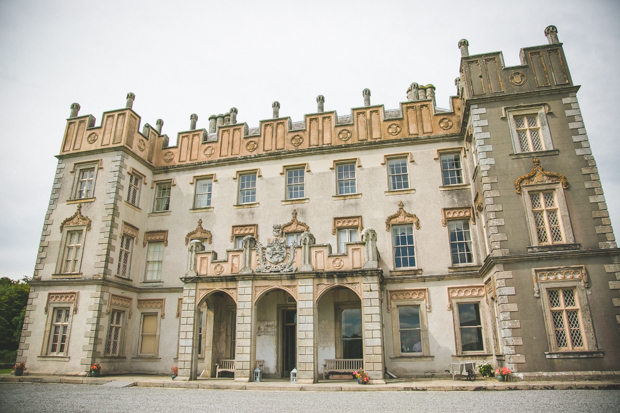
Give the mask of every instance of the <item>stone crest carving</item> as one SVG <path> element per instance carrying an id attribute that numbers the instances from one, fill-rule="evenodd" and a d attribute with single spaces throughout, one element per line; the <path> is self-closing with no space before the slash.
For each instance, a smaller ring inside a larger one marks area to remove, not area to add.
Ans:
<path id="1" fill-rule="evenodd" d="M 214 270 L 215 274 L 220 275 L 224 272 L 224 268 L 221 264 L 217 264 L 214 268 Z"/>
<path id="2" fill-rule="evenodd" d="M 469 297 L 484 297 L 486 293 L 485 285 L 477 285 L 475 286 L 452 287 L 448 287 L 448 297 L 447 310 L 451 310 L 452 299 L 456 298 Z"/>
<path id="3" fill-rule="evenodd" d="M 213 146 L 209 146 L 205 148 L 203 152 L 206 157 L 209 158 L 215 153 L 215 148 L 214 150 Z"/>
<path id="4" fill-rule="evenodd" d="M 296 147 L 300 146 L 303 142 L 303 137 L 302 137 L 299 135 L 295 135 L 295 136 L 291 138 L 291 143 Z"/>
<path id="5" fill-rule="evenodd" d="M 342 259 L 338 258 L 337 258 L 332 261 L 332 265 L 335 269 L 339 270 L 340 269 L 344 266 L 344 263 Z"/>
<path id="6" fill-rule="evenodd" d="M 282 233 L 301 232 L 309 231 L 309 228 L 307 224 L 303 222 L 299 222 L 297 219 L 297 211 L 293 209 L 292 216 L 292 220 L 287 223 L 282 225 L 281 228 Z"/>
<path id="7" fill-rule="evenodd" d="M 388 127 L 388 133 L 389 133 L 394 136 L 398 135 L 401 132 L 402 128 L 398 125 L 395 122 Z"/>
<path id="8" fill-rule="evenodd" d="M 247 142 L 245 147 L 249 152 L 253 152 L 254 151 L 258 148 L 258 144 L 256 141 L 252 140 L 252 141 Z"/>
<path id="9" fill-rule="evenodd" d="M 47 302 L 44 311 L 46 314 L 49 307 L 49 303 L 73 303 L 73 314 L 77 313 L 77 308 L 79 293 L 79 291 L 72 291 L 70 292 L 52 292 L 48 293 L 47 298 Z"/>
<path id="10" fill-rule="evenodd" d="M 518 178 L 514 183 L 516 194 L 521 194 L 521 185 L 531 185 L 553 183 L 561 182 L 563 188 L 568 189 L 569 185 L 565 176 L 557 173 L 545 171 L 540 164 L 540 162 L 537 158 L 533 160 L 534 166 L 531 172 Z"/>
<path id="11" fill-rule="evenodd" d="M 509 76 L 509 80 L 512 84 L 516 86 L 520 86 L 526 83 L 527 79 L 526 75 L 524 73 L 517 71 L 513 71 Z"/>
<path id="12" fill-rule="evenodd" d="M 447 220 L 454 219 L 469 219 L 475 223 L 474 216 L 472 213 L 472 207 L 468 207 L 464 208 L 442 208 L 442 226 L 447 226 Z"/>
<path id="13" fill-rule="evenodd" d="M 81 214 L 82 204 L 78 204 L 75 214 L 68 218 L 63 221 L 60 226 L 60 230 L 62 233 L 64 226 L 86 226 L 86 231 L 90 230 L 91 224 L 91 220 L 87 217 L 86 217 Z"/>
<path id="14" fill-rule="evenodd" d="M 258 265 L 254 270 L 259 273 L 280 272 L 296 272 L 296 267 L 292 264 L 294 263 L 295 249 L 296 245 L 294 241 L 287 251 L 286 239 L 282 236 L 281 225 L 275 224 L 273 228 L 274 239 L 268 239 L 268 243 L 264 247 L 257 239 L 255 248 L 258 254 Z M 288 256 L 289 262 L 284 262 Z"/>
<path id="15" fill-rule="evenodd" d="M 439 127 L 444 130 L 448 130 L 449 129 L 453 126 L 453 121 L 448 118 L 442 118 L 439 122 Z"/>
<path id="16" fill-rule="evenodd" d="M 174 153 L 170 151 L 168 151 L 164 154 L 163 158 L 164 162 L 169 163 L 174 159 Z"/>
<path id="17" fill-rule="evenodd" d="M 347 129 L 342 129 L 338 134 L 339 139 L 343 141 L 348 141 L 351 137 L 352 136 L 351 131 Z"/>
<path id="18" fill-rule="evenodd" d="M 191 240 L 206 240 L 210 245 L 212 242 L 212 235 L 210 231 L 206 230 L 202 227 L 202 219 L 198 219 L 198 224 L 195 230 L 188 233 L 185 238 L 185 245 L 187 246 Z"/>
<path id="19" fill-rule="evenodd" d="M 389 216 L 386 221 L 386 231 L 390 232 L 390 226 L 393 225 L 408 223 L 413 223 L 416 229 L 420 229 L 420 225 L 418 217 L 414 214 L 410 214 L 404 210 L 404 205 L 401 200 L 398 205 L 399 205 L 399 211 L 395 214 Z"/>
<path id="20" fill-rule="evenodd" d="M 165 298 L 160 298 L 162 299 L 138 299 L 137 302 L 137 307 L 138 309 L 143 308 L 152 308 L 161 309 L 161 318 L 164 319 L 165 317 Z"/>
<path id="21" fill-rule="evenodd" d="M 420 288 L 418 289 L 388 290 L 388 296 L 387 311 L 391 313 L 392 307 L 392 301 L 397 300 L 416 300 L 420 301 L 425 300 L 426 310 L 430 312 L 431 308 L 427 288 Z"/>
<path id="22" fill-rule="evenodd" d="M 97 134 L 93 132 L 87 137 L 87 141 L 89 144 L 93 144 L 97 141 L 98 137 L 98 135 Z"/>
<path id="23" fill-rule="evenodd" d="M 146 146 L 145 141 L 142 139 L 141 138 L 138 142 L 138 148 L 142 153 L 145 150 Z"/>

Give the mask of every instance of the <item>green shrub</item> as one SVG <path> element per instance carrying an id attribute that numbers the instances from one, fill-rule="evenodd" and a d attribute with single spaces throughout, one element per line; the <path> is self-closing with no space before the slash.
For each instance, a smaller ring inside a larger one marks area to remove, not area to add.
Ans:
<path id="1" fill-rule="evenodd" d="M 480 374 L 484 377 L 492 377 L 493 375 L 493 369 L 490 363 L 489 362 L 485 362 L 478 367 Z"/>

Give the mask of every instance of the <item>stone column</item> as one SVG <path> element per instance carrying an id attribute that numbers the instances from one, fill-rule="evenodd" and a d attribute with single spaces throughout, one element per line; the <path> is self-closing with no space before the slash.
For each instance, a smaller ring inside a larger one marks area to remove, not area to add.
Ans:
<path id="1" fill-rule="evenodd" d="M 363 296 L 362 305 L 364 333 L 364 370 L 369 375 L 372 384 L 385 384 L 384 377 L 384 368 L 381 315 L 380 285 L 378 276 L 368 276 L 363 278 Z"/>
<path id="2" fill-rule="evenodd" d="M 306 271 L 314 271 L 311 261 L 311 245 L 315 244 L 316 241 L 313 235 L 309 232 L 303 232 L 300 238 L 301 249 L 302 259 L 302 263 L 299 268 L 299 271 L 303 272 Z"/>
<path id="3" fill-rule="evenodd" d="M 70 107 L 71 111 L 70 112 L 70 116 L 68 117 L 72 118 L 77 117 L 80 109 L 80 105 L 78 103 L 72 103 Z"/>
<path id="4" fill-rule="evenodd" d="M 179 339 L 179 350 L 177 366 L 179 371 L 177 380 L 189 380 L 193 378 L 192 366 L 194 365 L 194 332 L 196 309 L 196 292 L 197 284 L 193 282 L 184 284 L 183 295 L 182 309 L 181 313 Z"/>
<path id="5" fill-rule="evenodd" d="M 252 251 L 256 245 L 256 241 L 254 237 L 250 235 L 244 237 L 242 242 L 243 252 L 242 259 L 243 265 L 239 272 L 241 274 L 252 274 L 251 261 L 251 257 Z"/>
<path id="6" fill-rule="evenodd" d="M 298 383 L 305 384 L 310 384 L 315 382 L 315 357 L 314 334 L 314 289 L 313 278 L 308 278 L 298 280 L 297 325 L 297 373 Z"/>
<path id="7" fill-rule="evenodd" d="M 251 363 L 252 335 L 253 334 L 252 321 L 253 316 L 252 305 L 252 293 L 253 285 L 252 280 L 238 281 L 237 306 L 236 338 L 235 365 L 235 381 L 249 382 L 253 370 Z"/>
<path id="8" fill-rule="evenodd" d="M 361 239 L 365 244 L 365 261 L 362 268 L 367 269 L 374 269 L 378 268 L 378 253 L 376 245 L 377 241 L 377 235 L 375 230 L 371 228 L 367 228 L 362 231 Z"/>

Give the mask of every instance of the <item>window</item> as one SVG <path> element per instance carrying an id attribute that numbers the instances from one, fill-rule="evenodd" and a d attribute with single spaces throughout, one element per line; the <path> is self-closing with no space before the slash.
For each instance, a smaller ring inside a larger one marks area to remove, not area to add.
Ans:
<path id="1" fill-rule="evenodd" d="M 407 158 L 398 158 L 396 159 L 389 159 L 387 163 L 388 165 L 388 172 L 389 190 L 391 191 L 409 189 L 408 175 L 407 170 Z"/>
<path id="2" fill-rule="evenodd" d="M 245 174 L 239 175 L 239 196 L 238 200 L 239 204 L 256 203 L 256 173 L 252 173 L 250 174 Z"/>
<path id="3" fill-rule="evenodd" d="M 402 268 L 415 267 L 415 257 L 414 244 L 413 229 L 412 225 L 392 225 L 392 235 L 394 252 L 395 268 Z"/>
<path id="4" fill-rule="evenodd" d="M 342 229 L 338 229 L 338 253 L 343 254 L 347 252 L 346 243 L 351 242 L 358 242 L 358 228 L 344 228 Z"/>
<path id="5" fill-rule="evenodd" d="M 199 316 L 198 325 L 198 348 L 197 353 L 198 357 L 202 358 L 204 357 L 203 350 L 204 331 L 205 329 L 204 324 L 206 317 L 206 303 L 204 303 L 200 308 L 198 315 Z"/>
<path id="6" fill-rule="evenodd" d="M 562 231 L 561 219 L 558 213 L 558 203 L 555 196 L 555 191 L 529 192 L 530 202 L 536 230 L 536 234 L 539 244 L 555 244 L 564 242 Z"/>
<path id="7" fill-rule="evenodd" d="M 149 242 L 147 249 L 146 276 L 146 281 L 157 281 L 161 280 L 162 274 L 162 268 L 164 249 L 164 242 Z"/>
<path id="8" fill-rule="evenodd" d="M 80 169 L 78 173 L 77 192 L 74 198 L 79 199 L 92 198 L 94 195 L 94 188 L 95 168 L 88 168 Z"/>
<path id="9" fill-rule="evenodd" d="M 156 184 L 155 199 L 154 208 L 154 212 L 160 212 L 169 211 L 170 207 L 171 182 L 161 182 Z"/>
<path id="10" fill-rule="evenodd" d="M 67 352 L 69 332 L 69 328 L 71 316 L 71 307 L 54 307 L 52 311 L 51 326 L 51 330 L 49 336 L 49 341 L 47 355 L 60 356 L 64 356 Z"/>
<path id="11" fill-rule="evenodd" d="M 243 249 L 243 239 L 246 237 L 244 236 L 235 236 L 234 239 L 233 244 L 233 248 L 236 249 Z"/>
<path id="12" fill-rule="evenodd" d="M 207 179 L 200 179 L 196 181 L 196 189 L 194 205 L 195 209 L 211 207 L 212 188 L 213 182 L 212 178 Z"/>
<path id="13" fill-rule="evenodd" d="M 341 326 L 342 354 L 342 359 L 361 359 L 363 354 L 362 326 L 361 309 L 359 308 L 345 308 L 341 310 L 340 324 Z"/>
<path id="14" fill-rule="evenodd" d="M 158 352 L 158 314 L 142 314 L 142 321 L 140 341 L 139 352 L 139 356 L 157 356 Z"/>
<path id="15" fill-rule="evenodd" d="M 297 246 L 300 246 L 300 238 L 302 234 L 303 233 L 298 232 L 296 233 L 289 233 L 285 234 L 286 240 L 286 244 L 287 246 L 291 246 L 294 241 Z"/>
<path id="16" fill-rule="evenodd" d="M 131 261 L 131 257 L 132 245 L 134 241 L 134 238 L 126 235 L 123 235 L 121 239 L 120 248 L 119 258 L 117 270 L 117 275 L 123 277 L 129 278 L 130 273 Z"/>
<path id="17" fill-rule="evenodd" d="M 515 153 L 523 153 L 543 151 L 553 149 L 551 137 L 546 116 L 546 105 L 523 109 L 506 108 L 506 112 L 509 123 L 512 140 Z"/>
<path id="18" fill-rule="evenodd" d="M 551 289 L 547 290 L 550 311 L 555 341 L 555 348 L 559 350 L 586 350 L 581 319 L 579 303 L 575 288 L 562 288 L 560 289 Z"/>
<path id="19" fill-rule="evenodd" d="M 420 317 L 420 305 L 410 306 L 398 306 L 399 330 L 400 353 L 420 353 L 423 351 L 422 344 L 422 337 Z"/>
<path id="20" fill-rule="evenodd" d="M 302 167 L 298 169 L 288 169 L 286 172 L 286 200 L 295 199 L 300 199 L 305 197 L 305 171 Z"/>
<path id="21" fill-rule="evenodd" d="M 451 154 L 445 154 L 440 156 L 441 164 L 443 184 L 445 186 L 462 184 L 463 182 L 461 161 L 460 154 L 456 153 Z"/>
<path id="22" fill-rule="evenodd" d="M 340 164 L 336 166 L 337 180 L 337 195 L 343 195 L 352 194 L 356 193 L 356 182 L 355 171 L 356 163 L 347 163 L 345 164 Z"/>
<path id="23" fill-rule="evenodd" d="M 452 262 L 454 265 L 470 263 L 473 263 L 472 243 L 469 224 L 469 221 L 449 221 L 448 224 L 450 239 L 450 245 L 452 258 Z"/>
<path id="24" fill-rule="evenodd" d="M 64 273 L 80 273 L 83 242 L 83 229 L 79 230 L 73 230 L 67 231 L 65 239 L 65 246 L 63 256 L 63 261 L 61 272 Z"/>
<path id="25" fill-rule="evenodd" d="M 140 191 L 140 187 L 142 183 L 142 177 L 136 174 L 129 174 L 129 180 L 127 198 L 127 202 L 137 207 L 139 205 Z"/>
<path id="26" fill-rule="evenodd" d="M 112 310 L 110 318 L 110 323 L 106 340 L 105 353 L 106 356 L 119 356 L 121 352 L 120 353 L 121 343 L 121 335 L 124 316 L 124 311 Z"/>
<path id="27" fill-rule="evenodd" d="M 388 311 L 391 311 L 392 317 L 392 337 L 394 353 L 394 357 L 418 357 L 430 355 L 430 348 L 428 339 L 427 318 L 427 311 L 430 311 L 430 305 L 428 297 L 428 289 L 424 288 L 418 288 L 416 289 L 388 290 L 387 292 L 388 304 Z"/>
<path id="28" fill-rule="evenodd" d="M 480 306 L 479 302 L 462 302 L 457 304 L 458 328 L 458 335 L 461 353 L 472 352 L 480 352 L 484 351 L 483 331 L 480 313 Z"/>

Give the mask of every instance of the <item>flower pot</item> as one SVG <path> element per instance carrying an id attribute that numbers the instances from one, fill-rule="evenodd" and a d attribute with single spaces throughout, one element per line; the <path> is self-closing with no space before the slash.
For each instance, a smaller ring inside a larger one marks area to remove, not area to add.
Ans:
<path id="1" fill-rule="evenodd" d="M 364 381 L 363 379 L 359 378 L 357 379 L 358 383 L 359 384 L 364 385 L 368 384 L 368 381 Z"/>
<path id="2" fill-rule="evenodd" d="M 98 370 L 91 370 L 91 377 L 100 377 L 100 371 Z"/>
<path id="3" fill-rule="evenodd" d="M 16 368 L 14 374 L 16 376 L 22 376 L 24 370 L 19 368 Z"/>
<path id="4" fill-rule="evenodd" d="M 498 381 L 501 382 L 507 381 L 505 379 L 505 376 L 503 375 L 498 375 L 496 376 Z"/>

